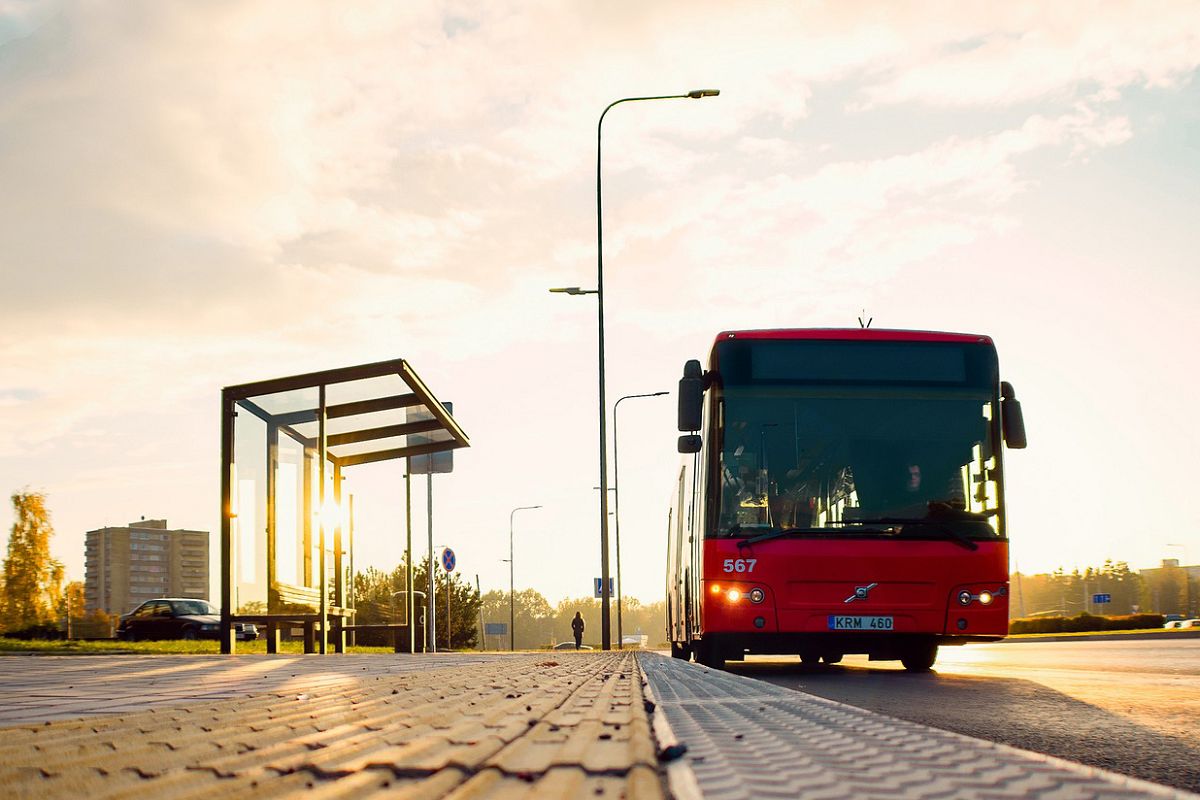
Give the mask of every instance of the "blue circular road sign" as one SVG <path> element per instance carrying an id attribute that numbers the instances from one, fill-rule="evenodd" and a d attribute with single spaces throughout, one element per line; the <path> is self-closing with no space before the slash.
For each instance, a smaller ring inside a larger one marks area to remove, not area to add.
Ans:
<path id="1" fill-rule="evenodd" d="M 443 549 L 441 556 L 441 563 L 446 572 L 453 572 L 456 565 L 456 558 L 453 550 L 447 547 Z"/>

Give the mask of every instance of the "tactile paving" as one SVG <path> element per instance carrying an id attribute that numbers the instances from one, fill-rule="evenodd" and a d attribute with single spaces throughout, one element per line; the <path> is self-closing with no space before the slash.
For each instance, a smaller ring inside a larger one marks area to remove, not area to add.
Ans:
<path id="1" fill-rule="evenodd" d="M 273 690 L 238 699 L 202 699 L 116 715 L 15 726 L 0 731 L 0 794 L 12 798 L 87 797 L 91 800 L 151 797 L 178 800 L 220 797 L 280 797 L 303 793 L 306 798 L 439 797 L 470 798 L 596 797 L 661 798 L 664 794 L 644 705 L 642 675 L 632 654 L 525 655 L 491 660 L 430 660 L 428 669 L 390 672 L 384 660 L 352 679 L 276 683 Z M 310 657 L 303 668 L 315 661 L 337 668 L 351 662 Z"/>
<path id="2" fill-rule="evenodd" d="M 654 654 L 640 654 L 639 661 L 659 711 L 663 712 L 675 737 L 688 748 L 684 755 L 705 800 L 784 798 L 791 800 L 930 800 L 946 798 L 1089 800 L 1160 798 L 1200 800 L 1192 794 L 1089 767 L 889 717 L 830 700 Z"/>

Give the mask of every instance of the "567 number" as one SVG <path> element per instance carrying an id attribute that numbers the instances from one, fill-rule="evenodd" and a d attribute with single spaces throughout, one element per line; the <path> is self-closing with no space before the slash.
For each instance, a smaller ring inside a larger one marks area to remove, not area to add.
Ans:
<path id="1" fill-rule="evenodd" d="M 758 559 L 725 559 L 723 563 L 723 571 L 727 573 L 746 573 L 754 571 Z"/>

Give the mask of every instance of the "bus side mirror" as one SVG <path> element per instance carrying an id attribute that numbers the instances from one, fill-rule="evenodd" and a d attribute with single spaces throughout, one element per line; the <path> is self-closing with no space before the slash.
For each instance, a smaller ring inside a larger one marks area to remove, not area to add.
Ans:
<path id="1" fill-rule="evenodd" d="M 692 454 L 700 452 L 702 445 L 702 439 L 699 435 L 693 434 L 683 435 L 678 437 L 678 452 L 684 454 Z"/>
<path id="2" fill-rule="evenodd" d="M 690 432 L 699 430 L 702 424 L 703 384 L 703 371 L 699 360 L 689 360 L 684 367 L 683 377 L 679 380 L 678 399 L 678 431 L 683 432 Z"/>
<path id="3" fill-rule="evenodd" d="M 1020 402 L 1015 398 L 1015 391 L 1009 382 L 1001 382 L 1001 417 L 1003 436 L 1008 447 L 1012 449 L 1023 449 L 1027 447 L 1027 439 Z"/>

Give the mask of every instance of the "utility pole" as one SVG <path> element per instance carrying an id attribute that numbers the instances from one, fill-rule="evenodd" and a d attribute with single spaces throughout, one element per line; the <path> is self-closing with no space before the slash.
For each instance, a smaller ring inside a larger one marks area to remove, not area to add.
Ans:
<path id="1" fill-rule="evenodd" d="M 484 622 L 482 610 L 480 582 L 478 574 L 475 575 L 476 583 L 478 608 L 480 636 L 481 649 L 486 650 L 486 643 Z"/>
<path id="2" fill-rule="evenodd" d="M 436 598 L 435 565 L 433 533 L 432 455 L 425 456 L 427 464 L 427 527 L 428 549 L 428 594 L 429 598 L 427 626 L 427 646 L 428 652 L 436 652 L 437 647 L 436 638 Z"/>

